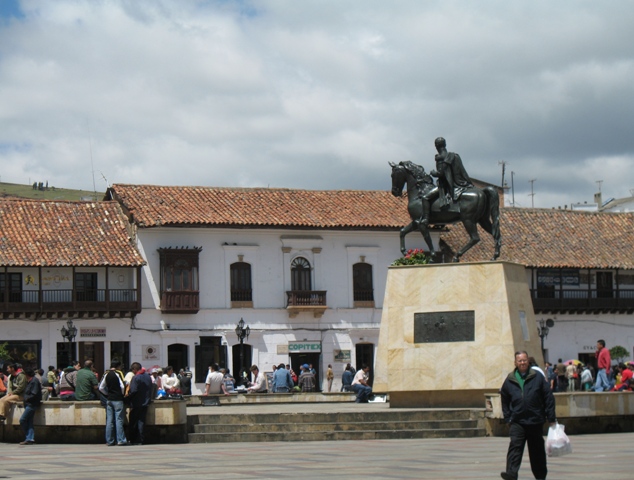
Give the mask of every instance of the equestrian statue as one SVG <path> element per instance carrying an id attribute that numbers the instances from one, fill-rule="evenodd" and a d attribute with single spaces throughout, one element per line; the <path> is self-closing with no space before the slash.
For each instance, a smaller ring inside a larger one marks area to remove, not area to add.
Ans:
<path id="1" fill-rule="evenodd" d="M 495 239 L 495 250 L 492 260 L 496 260 L 500 255 L 501 239 L 499 224 L 499 196 L 497 190 L 490 186 L 482 188 L 475 187 L 466 171 L 458 154 L 447 151 L 445 139 L 440 137 L 434 141 L 438 153 L 435 157 L 436 169 L 427 174 L 423 167 L 409 161 L 397 163 L 388 162 L 392 169 L 392 194 L 397 197 L 402 196 L 404 186 L 407 185 L 408 211 L 412 222 L 400 230 L 400 245 L 402 254 L 406 255 L 405 236 L 412 231 L 419 230 L 428 245 L 433 262 L 438 252 L 434 250 L 428 225 L 440 226 L 462 222 L 470 238 L 468 242 L 455 254 L 453 261 L 458 262 L 461 256 L 480 241 L 477 228 L 478 224 Z M 435 186 L 432 177 L 438 178 Z"/>

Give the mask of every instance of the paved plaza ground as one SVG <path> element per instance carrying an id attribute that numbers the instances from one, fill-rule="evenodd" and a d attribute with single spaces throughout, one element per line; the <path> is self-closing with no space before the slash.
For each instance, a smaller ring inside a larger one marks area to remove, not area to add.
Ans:
<path id="1" fill-rule="evenodd" d="M 469 439 L 390 440 L 284 443 L 242 443 L 163 445 L 108 447 L 104 445 L 41 445 L 23 446 L 3 443 L 0 455 L 0 478 L 19 479 L 103 479 L 154 478 L 191 479 L 195 477 L 213 479 L 429 479 L 500 479 L 499 473 L 504 467 L 508 439 L 486 437 Z M 631 459 L 634 442 L 634 433 L 572 436 L 573 455 L 549 459 L 549 479 L 591 479 L 622 480 L 634 478 Z M 533 479 L 526 454 L 520 472 L 520 479 Z"/>

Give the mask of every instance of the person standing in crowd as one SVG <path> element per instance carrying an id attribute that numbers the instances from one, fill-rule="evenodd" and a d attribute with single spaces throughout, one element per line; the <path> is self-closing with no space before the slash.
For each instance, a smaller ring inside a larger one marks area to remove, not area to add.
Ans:
<path id="1" fill-rule="evenodd" d="M 273 377 L 273 384 L 272 388 L 274 393 L 289 393 L 293 389 L 294 385 L 291 375 L 289 371 L 285 369 L 285 365 L 281 363 L 274 372 Z"/>
<path id="2" fill-rule="evenodd" d="M 352 390 L 357 394 L 356 403 L 368 403 L 369 397 L 372 393 L 372 388 L 368 385 L 369 379 L 369 375 L 370 367 L 364 364 L 363 364 L 360 369 L 356 372 L 352 382 Z"/>
<path id="3" fill-rule="evenodd" d="M 82 369 L 78 370 L 76 375 L 75 396 L 75 401 L 88 401 L 97 399 L 98 382 L 93 369 L 93 364 L 92 360 L 86 360 Z"/>
<path id="4" fill-rule="evenodd" d="M 327 390 L 330 394 L 331 391 L 334 377 L 334 373 L 331 364 L 329 364 L 327 368 L 326 376 L 327 384 Z"/>
<path id="5" fill-rule="evenodd" d="M 20 418 L 20 424 L 26 439 L 19 444 L 21 445 L 32 445 L 35 443 L 34 434 L 34 427 L 33 422 L 36 410 L 41 404 L 42 400 L 42 387 L 32 368 L 26 368 L 24 372 L 27 382 L 24 392 L 24 411 Z"/>
<path id="6" fill-rule="evenodd" d="M 228 396 L 229 394 L 226 389 L 224 382 L 224 375 L 220 371 L 219 365 L 215 363 L 209 366 L 209 371 L 205 382 L 206 386 L 204 395 L 208 395 L 210 394 L 215 395 L 223 393 Z"/>
<path id="7" fill-rule="evenodd" d="M 568 382 L 567 392 L 574 392 L 575 390 L 575 377 L 577 370 L 577 368 L 574 362 L 570 362 L 566 367 L 566 378 Z"/>
<path id="8" fill-rule="evenodd" d="M 556 392 L 564 392 L 567 390 L 566 371 L 566 367 L 563 363 L 562 359 L 560 357 L 557 364 L 555 368 L 557 375 L 557 387 Z"/>
<path id="9" fill-rule="evenodd" d="M 547 462 L 544 441 L 542 432 L 544 423 L 547 419 L 551 426 L 556 425 L 555 402 L 553 394 L 544 376 L 539 374 L 530 368 L 528 354 L 524 351 L 515 352 L 515 369 L 506 378 L 500 391 L 504 419 L 509 425 L 510 441 L 507 454 L 506 470 L 500 474 L 504 480 L 517 480 L 525 446 L 528 442 L 529 455 L 532 473 L 536 479 L 546 479 L 547 473 Z"/>
<path id="10" fill-rule="evenodd" d="M 584 391 L 589 391 L 591 390 L 593 381 L 592 374 L 588 366 L 584 366 L 581 375 L 581 390 Z"/>
<path id="11" fill-rule="evenodd" d="M 598 371 L 596 375 L 596 382 L 594 388 L 595 392 L 609 391 L 612 387 L 612 383 L 607 379 L 610 372 L 611 363 L 611 359 L 609 351 L 605 346 L 605 341 L 601 339 L 597 341 L 597 350 L 595 354 L 597 361 L 597 367 Z"/>
<path id="12" fill-rule="evenodd" d="M 131 369 L 134 375 L 130 383 L 128 394 L 129 404 L 131 408 L 129 418 L 129 432 L 130 440 L 133 445 L 143 445 L 145 440 L 144 433 L 144 429 L 149 405 L 152 400 L 153 384 L 151 376 L 142 367 L 140 363 L 135 362 L 131 365 Z"/>
<path id="13" fill-rule="evenodd" d="M 12 404 L 23 400 L 25 390 L 27 384 L 27 380 L 20 363 L 14 363 L 7 366 L 7 369 L 9 376 L 7 387 L 7 394 L 0 399 L 0 423 L 4 422 Z"/>
<path id="14" fill-rule="evenodd" d="M 301 365 L 301 372 L 299 377 L 298 384 L 302 392 L 314 392 L 316 389 L 316 379 L 314 374 L 312 373 L 308 364 Z"/>
<path id="15" fill-rule="evenodd" d="M 106 428 L 105 432 L 106 442 L 109 447 L 115 445 L 124 446 L 128 445 L 124 429 L 124 425 L 126 413 L 124 405 L 125 385 L 122 374 L 118 370 L 122 364 L 117 360 L 113 360 L 109 371 L 105 374 L 99 387 L 100 391 L 107 397 L 106 406 Z"/>
<path id="16" fill-rule="evenodd" d="M 348 364 L 345 369 L 342 375 L 342 383 L 341 392 L 347 392 L 352 391 L 352 382 L 354 378 L 353 368 Z"/>
<path id="17" fill-rule="evenodd" d="M 183 395 L 188 395 L 190 396 L 192 392 L 191 387 L 192 382 L 191 379 L 191 375 L 187 375 L 185 370 L 181 369 L 178 376 L 181 390 Z"/>

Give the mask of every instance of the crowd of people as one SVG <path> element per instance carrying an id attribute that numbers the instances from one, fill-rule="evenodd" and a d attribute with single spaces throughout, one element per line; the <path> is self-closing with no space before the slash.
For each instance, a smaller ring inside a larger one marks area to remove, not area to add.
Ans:
<path id="1" fill-rule="evenodd" d="M 560 357 L 555 365 L 546 361 L 543 371 L 550 387 L 553 392 L 568 392 L 593 391 L 597 392 L 618 391 L 632 391 L 634 387 L 634 362 L 620 363 L 613 365 L 609 350 L 605 347 L 605 340 L 597 340 L 596 358 L 597 362 L 596 370 L 593 365 L 585 365 L 577 360 L 570 360 L 564 363 Z M 535 367 L 533 358 L 533 367 Z"/>
<path id="2" fill-rule="evenodd" d="M 23 369 L 21 364 L 13 363 L 6 366 L 6 374 L 0 371 L 0 423 L 4 423 L 13 403 L 23 402 L 25 409 L 19 421 L 26 438 L 20 445 L 30 445 L 35 444 L 33 422 L 36 410 L 43 401 L 54 398 L 64 401 L 84 401 L 99 400 L 106 409 L 106 443 L 110 446 L 144 444 L 144 429 L 148 406 L 156 398 L 182 398 L 182 395 L 191 395 L 192 372 L 188 368 L 182 369 L 177 376 L 171 366 L 165 368 L 153 367 L 148 371 L 137 362 L 132 363 L 126 375 L 121 370 L 121 362 L 117 360 L 112 361 L 109 369 L 101 375 L 95 369 L 92 360 L 87 360 L 82 364 L 74 360 L 68 367 L 57 369 L 50 365 L 46 373 L 41 369 L 35 370 L 29 367 Z M 127 409 L 129 409 L 129 440 L 126 436 L 123 428 Z"/>

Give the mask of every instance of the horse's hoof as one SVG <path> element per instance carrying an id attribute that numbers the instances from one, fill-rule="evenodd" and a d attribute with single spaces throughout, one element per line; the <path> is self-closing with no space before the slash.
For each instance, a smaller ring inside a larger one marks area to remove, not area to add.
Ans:
<path id="1" fill-rule="evenodd" d="M 459 257 L 453 257 L 452 262 L 455 263 L 459 263 L 460 259 Z"/>

